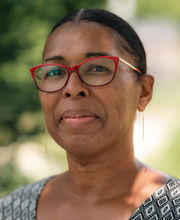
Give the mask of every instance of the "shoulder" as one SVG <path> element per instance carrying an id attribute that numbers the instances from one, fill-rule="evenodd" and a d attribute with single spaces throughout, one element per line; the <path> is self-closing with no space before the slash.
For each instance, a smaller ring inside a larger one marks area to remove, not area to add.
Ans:
<path id="1" fill-rule="evenodd" d="M 6 220 L 4 219 L 11 220 L 19 220 L 24 216 L 23 220 L 24 219 L 35 219 L 36 211 L 36 207 L 37 201 L 43 188 L 50 178 L 49 176 L 48 178 L 47 178 L 35 183 L 21 187 L 11 193 L 0 199 L 0 220 Z"/>
<path id="2" fill-rule="evenodd" d="M 154 219 L 152 220 L 167 219 L 171 220 L 176 219 L 180 219 L 180 180 L 176 178 L 172 177 L 170 179 L 157 190 L 139 207 L 134 214 L 130 219 L 134 220 L 137 219 Z"/>

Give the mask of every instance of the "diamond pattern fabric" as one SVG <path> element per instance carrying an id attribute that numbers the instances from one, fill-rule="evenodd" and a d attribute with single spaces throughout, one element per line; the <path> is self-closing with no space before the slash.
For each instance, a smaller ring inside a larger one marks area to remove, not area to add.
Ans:
<path id="1" fill-rule="evenodd" d="M 176 220 L 180 219 L 180 181 L 174 178 L 171 178 L 170 180 L 148 198 L 136 211 L 130 218 L 129 220 Z"/>

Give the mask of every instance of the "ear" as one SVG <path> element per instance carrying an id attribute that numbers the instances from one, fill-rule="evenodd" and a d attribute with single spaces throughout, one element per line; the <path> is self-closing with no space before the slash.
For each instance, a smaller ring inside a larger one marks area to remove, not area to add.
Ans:
<path id="1" fill-rule="evenodd" d="M 143 75 L 140 80 L 141 88 L 140 96 L 139 97 L 138 110 L 141 112 L 143 112 L 146 107 L 151 99 L 152 98 L 152 94 L 153 90 L 154 80 L 153 76 L 149 75 Z"/>

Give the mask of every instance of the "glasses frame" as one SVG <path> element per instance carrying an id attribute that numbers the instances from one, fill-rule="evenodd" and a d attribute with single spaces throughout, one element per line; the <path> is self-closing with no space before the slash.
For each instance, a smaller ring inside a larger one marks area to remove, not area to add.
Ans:
<path id="1" fill-rule="evenodd" d="M 128 66 L 140 75 L 142 75 L 142 72 L 137 68 L 128 62 L 123 59 L 119 57 L 113 56 L 100 56 L 98 57 L 90 58 L 84 61 L 79 64 L 72 66 L 73 67 L 66 65 L 50 63 L 48 64 L 43 64 L 30 68 L 30 72 L 32 76 L 34 82 L 37 88 L 41 91 L 47 93 L 52 93 L 57 92 L 63 89 L 67 84 L 69 79 L 72 72 L 76 72 L 79 77 L 79 78 L 85 85 L 93 87 L 99 87 L 104 86 L 112 82 L 115 76 L 117 71 L 118 63 L 121 62 Z M 89 85 L 88 83 L 84 82 L 82 78 L 80 76 L 79 70 L 80 66 L 89 61 L 97 59 L 101 59 L 103 58 L 110 59 L 114 61 L 115 67 L 114 75 L 113 76 L 111 80 L 107 83 L 100 85 Z M 68 76 L 66 81 L 63 87 L 59 89 L 51 91 L 46 91 L 40 88 L 36 80 L 35 73 L 36 69 L 37 69 L 44 66 L 51 66 L 49 65 L 53 65 L 62 67 L 66 69 L 67 70 Z"/>

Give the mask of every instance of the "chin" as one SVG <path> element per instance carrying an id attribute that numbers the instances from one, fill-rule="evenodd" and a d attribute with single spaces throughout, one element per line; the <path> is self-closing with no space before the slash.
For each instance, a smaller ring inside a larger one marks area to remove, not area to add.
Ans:
<path id="1" fill-rule="evenodd" d="M 62 138 L 60 142 L 56 141 L 66 152 L 80 158 L 81 157 L 89 157 L 94 156 L 98 154 L 102 151 L 103 151 L 102 146 L 104 145 L 100 144 L 97 144 L 97 141 L 95 144 L 94 140 L 92 141 L 88 140 L 90 139 L 86 137 L 76 137 L 72 138 L 72 137 L 67 140 L 63 139 Z M 100 147 L 101 145 L 101 149 Z"/>

